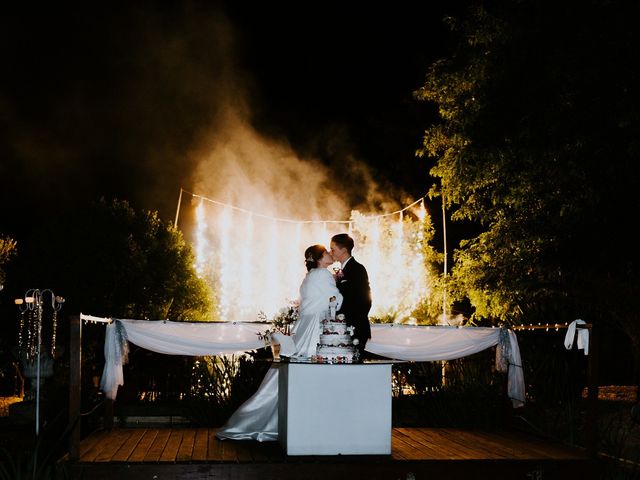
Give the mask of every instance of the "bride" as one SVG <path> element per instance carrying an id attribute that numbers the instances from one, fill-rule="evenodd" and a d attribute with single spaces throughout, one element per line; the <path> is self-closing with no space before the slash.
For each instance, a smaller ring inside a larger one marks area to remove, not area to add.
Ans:
<path id="1" fill-rule="evenodd" d="M 335 261 L 323 245 L 313 245 L 305 250 L 305 264 L 308 271 L 300 287 L 300 298 L 299 317 L 292 330 L 293 347 L 289 353 L 291 357 L 310 357 L 315 354 L 320 332 L 320 321 L 325 317 L 331 297 L 335 297 L 338 310 L 342 302 L 342 296 L 338 290 L 333 276 L 327 268 Z M 226 423 L 215 435 L 220 439 L 271 441 L 278 439 L 278 366 L 271 366 L 255 394 L 236 410 Z"/>

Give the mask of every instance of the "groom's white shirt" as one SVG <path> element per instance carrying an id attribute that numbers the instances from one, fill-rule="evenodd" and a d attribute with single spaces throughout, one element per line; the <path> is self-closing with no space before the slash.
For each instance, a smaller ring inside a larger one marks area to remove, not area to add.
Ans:
<path id="1" fill-rule="evenodd" d="M 341 263 L 341 270 L 343 270 L 346 265 L 349 261 L 350 260 L 354 257 L 350 256 L 344 263 Z"/>

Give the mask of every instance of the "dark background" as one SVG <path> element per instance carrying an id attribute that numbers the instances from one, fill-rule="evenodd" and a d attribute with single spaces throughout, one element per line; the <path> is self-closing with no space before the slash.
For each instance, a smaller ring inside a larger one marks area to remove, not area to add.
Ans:
<path id="1" fill-rule="evenodd" d="M 161 6 L 148 1 L 85 7 L 14 8 L 3 15 L 0 26 L 4 72 L 0 77 L 0 232 L 20 239 L 39 217 L 60 214 L 102 196 L 128 199 L 135 208 L 158 210 L 163 218 L 172 221 L 180 187 L 190 188 L 195 165 L 185 155 L 217 113 L 229 79 L 224 72 L 234 70 L 233 78 L 242 85 L 252 127 L 266 136 L 286 140 L 302 158 L 312 157 L 328 164 L 339 162 L 334 138 L 371 169 L 376 180 L 387 182 L 415 199 L 425 194 L 429 186 L 428 161 L 415 158 L 424 128 L 435 119 L 434 107 L 416 102 L 411 93 L 420 86 L 430 63 L 451 51 L 451 36 L 441 19 L 466 8 L 463 2 L 388 3 L 375 7 L 334 3 L 288 5 L 259 2 L 180 2 Z"/>

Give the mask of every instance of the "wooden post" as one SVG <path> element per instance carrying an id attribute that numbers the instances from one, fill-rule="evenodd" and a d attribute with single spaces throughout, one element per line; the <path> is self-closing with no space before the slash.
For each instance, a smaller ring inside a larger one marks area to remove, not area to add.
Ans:
<path id="1" fill-rule="evenodd" d="M 508 382 L 509 376 L 509 372 L 507 368 L 507 372 L 502 375 L 502 406 L 501 410 L 503 425 L 504 429 L 511 429 L 513 425 L 513 409 L 514 411 L 513 403 L 509 395 Z"/>
<path id="2" fill-rule="evenodd" d="M 80 419 L 81 397 L 81 367 L 82 353 L 81 349 L 82 339 L 82 326 L 80 316 L 76 315 L 70 317 L 70 368 L 69 391 L 69 426 L 70 430 L 69 445 L 69 457 L 71 461 L 79 461 L 80 453 L 81 425 Z"/>
<path id="3" fill-rule="evenodd" d="M 105 430 L 110 430 L 113 428 L 114 418 L 114 400 L 105 397 L 104 404 L 104 415 L 103 420 Z"/>
<path id="4" fill-rule="evenodd" d="M 585 434 L 586 448 L 587 454 L 591 457 L 596 457 L 598 445 L 598 392 L 599 388 L 598 383 L 598 342 L 595 336 L 595 330 L 592 323 L 582 327 L 578 326 L 578 328 L 589 328 L 588 380 L 588 389 Z"/>

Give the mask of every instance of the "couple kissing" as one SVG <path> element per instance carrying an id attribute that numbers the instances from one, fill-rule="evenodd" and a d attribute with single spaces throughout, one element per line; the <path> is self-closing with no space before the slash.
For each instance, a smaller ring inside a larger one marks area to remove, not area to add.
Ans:
<path id="1" fill-rule="evenodd" d="M 354 327 L 354 337 L 361 359 L 367 342 L 371 337 L 371 332 L 368 316 L 371 306 L 371 293 L 367 269 L 353 257 L 354 241 L 352 237 L 345 233 L 332 236 L 330 243 L 330 252 L 322 245 L 313 245 L 305 250 L 305 262 L 308 272 L 300 288 L 301 312 L 308 309 L 303 308 L 303 304 L 316 303 L 327 303 L 330 297 L 336 296 L 338 303 L 338 313 L 344 314 L 348 325 Z M 340 262 L 340 268 L 336 270 L 334 276 L 326 269 L 335 262 Z M 329 275 L 322 273 L 312 273 L 316 271 L 326 271 Z"/>

